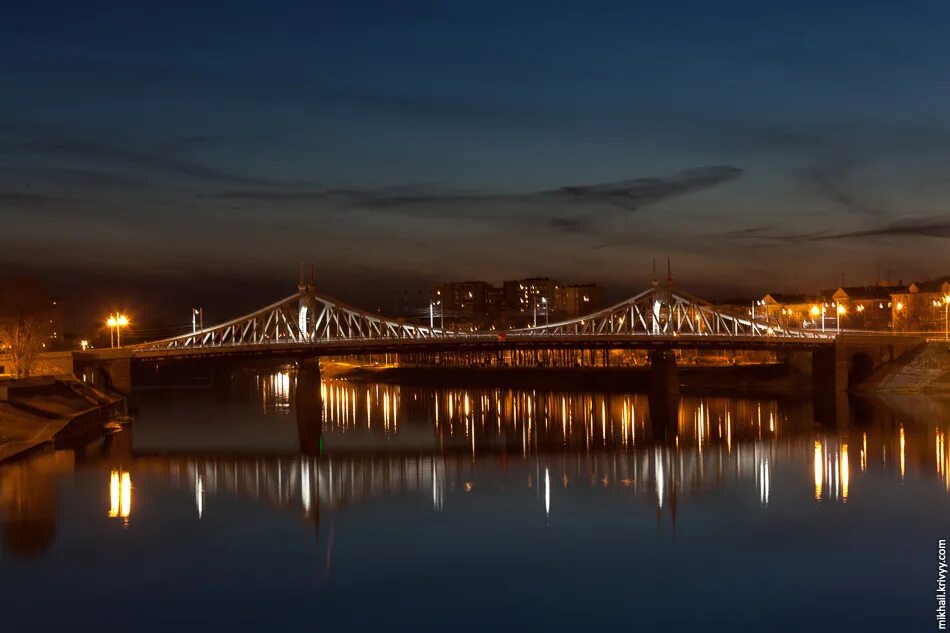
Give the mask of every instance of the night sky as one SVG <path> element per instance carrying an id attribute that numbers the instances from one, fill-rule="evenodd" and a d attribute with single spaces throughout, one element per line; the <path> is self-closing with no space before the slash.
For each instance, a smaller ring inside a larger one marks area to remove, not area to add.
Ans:
<path id="1" fill-rule="evenodd" d="M 716 3 L 407 2 L 231 2 L 198 9 L 177 2 L 7 1 L 0 4 L 0 264 L 8 273 L 41 275 L 90 315 L 113 304 L 187 321 L 189 306 L 202 304 L 212 315 L 259 306 L 294 291 L 299 260 L 314 261 L 321 289 L 365 307 L 392 312 L 393 294 L 452 279 L 499 280 L 536 275 L 602 283 L 617 297 L 648 285 L 650 259 L 671 256 L 682 286 L 711 298 L 743 292 L 810 290 L 875 281 L 877 267 L 905 280 L 949 273 L 950 195 L 950 3 L 874 5 L 862 2 Z"/>

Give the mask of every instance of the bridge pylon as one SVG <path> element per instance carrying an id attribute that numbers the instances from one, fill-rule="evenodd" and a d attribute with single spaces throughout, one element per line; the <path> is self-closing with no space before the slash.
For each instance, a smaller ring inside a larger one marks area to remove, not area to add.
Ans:
<path id="1" fill-rule="evenodd" d="M 298 307 L 298 326 L 301 337 L 308 340 L 313 329 L 316 312 L 316 288 L 314 278 L 314 266 L 311 262 L 310 281 L 304 281 L 304 271 L 303 264 L 301 261 L 300 276 L 298 284 L 298 292 L 299 296 Z"/>

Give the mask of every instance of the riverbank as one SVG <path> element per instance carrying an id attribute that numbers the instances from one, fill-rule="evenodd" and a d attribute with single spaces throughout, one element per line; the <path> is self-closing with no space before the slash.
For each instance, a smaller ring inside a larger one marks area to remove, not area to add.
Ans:
<path id="1" fill-rule="evenodd" d="M 617 392 L 646 391 L 649 387 L 649 369 L 645 367 L 577 368 L 529 368 L 392 367 L 357 366 L 337 363 L 323 363 L 321 367 L 322 376 L 361 382 L 371 382 L 447 388 L 462 387 L 533 389 L 556 389 Z M 680 367 L 679 372 L 681 393 L 692 394 L 719 393 L 726 392 L 744 395 L 774 396 L 787 397 L 808 395 L 811 386 L 810 377 L 800 375 L 786 364 L 769 364 L 711 367 Z"/>
<path id="2" fill-rule="evenodd" d="M 950 394 L 950 342 L 929 342 L 900 359 L 879 368 L 862 387 L 862 391 L 885 393 L 905 393 Z"/>
<path id="3" fill-rule="evenodd" d="M 46 376 L 28 379 L 0 381 L 0 462 L 22 454 L 46 444 L 59 445 L 99 434 L 102 430 L 102 425 L 111 417 L 122 412 L 124 401 L 121 397 L 93 387 L 68 376 L 55 377 Z"/>

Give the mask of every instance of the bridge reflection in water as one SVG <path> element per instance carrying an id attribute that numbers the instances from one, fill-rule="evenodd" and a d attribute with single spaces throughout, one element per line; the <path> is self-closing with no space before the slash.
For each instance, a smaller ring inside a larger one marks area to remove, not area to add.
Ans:
<path id="1" fill-rule="evenodd" d="M 776 473 L 783 474 L 782 492 L 823 502 L 844 503 L 861 494 L 864 476 L 935 478 L 950 493 L 950 416 L 933 400 L 888 407 L 855 407 L 851 421 L 835 429 L 814 426 L 810 403 L 741 398 L 680 397 L 672 419 L 651 419 L 651 401 L 647 395 L 489 389 L 439 389 L 329 380 L 315 381 L 293 371 L 254 376 L 237 385 L 230 397 L 249 398 L 268 416 L 295 416 L 301 451 L 290 455 L 259 455 L 255 450 L 193 453 L 135 450 L 135 425 L 79 451 L 58 451 L 0 467 L 0 499 L 5 543 L 10 550 L 31 554 L 47 548 L 55 536 L 56 479 L 82 469 L 99 470 L 109 502 L 102 512 L 126 525 L 135 521 L 135 480 L 161 480 L 194 495 L 194 514 L 199 519 L 214 511 L 215 501 L 225 495 L 299 513 L 319 528 L 320 516 L 389 495 L 417 495 L 426 499 L 434 513 L 447 510 L 453 496 L 502 487 L 521 487 L 539 514 L 556 517 L 560 491 L 580 487 L 623 503 L 651 503 L 659 521 L 674 526 L 678 506 L 715 488 L 729 488 L 756 499 L 765 508 L 774 501 Z"/>

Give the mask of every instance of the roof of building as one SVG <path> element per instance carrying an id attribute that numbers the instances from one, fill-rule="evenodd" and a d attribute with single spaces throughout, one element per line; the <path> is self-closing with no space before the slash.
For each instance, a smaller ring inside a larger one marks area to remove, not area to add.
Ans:
<path id="1" fill-rule="evenodd" d="M 772 293 L 768 293 L 763 300 L 770 298 L 777 304 L 802 304 L 810 302 L 812 299 L 803 294 L 792 294 Z"/>
<path id="2" fill-rule="evenodd" d="M 876 285 L 872 286 L 839 287 L 834 293 L 837 298 L 843 294 L 847 299 L 854 300 L 885 300 L 890 298 L 892 294 L 899 294 L 906 291 L 907 288 L 903 286 L 885 286 Z"/>
<path id="3" fill-rule="evenodd" d="M 915 282 L 912 285 L 917 288 L 918 292 L 941 292 L 945 291 L 944 284 L 950 284 L 950 276 L 945 276 L 928 280 Z"/>
<path id="4" fill-rule="evenodd" d="M 726 306 L 751 306 L 757 299 L 749 297 L 735 297 L 730 299 L 711 302 L 715 305 Z"/>

